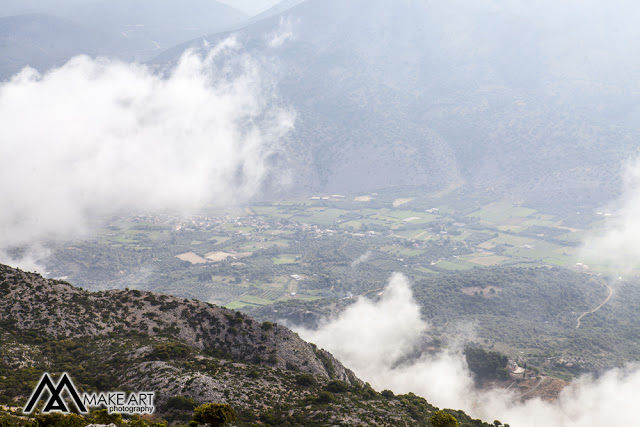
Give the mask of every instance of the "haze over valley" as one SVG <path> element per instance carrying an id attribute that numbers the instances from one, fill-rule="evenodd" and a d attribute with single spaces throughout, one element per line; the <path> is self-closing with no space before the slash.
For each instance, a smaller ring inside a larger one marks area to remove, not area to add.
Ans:
<path id="1" fill-rule="evenodd" d="M 0 287 L 2 311 L 0 318 L 0 424 L 10 426 L 109 424 L 134 427 L 188 424 L 200 404 L 229 404 L 235 413 L 231 425 L 361 425 L 566 426 L 633 425 L 638 422 L 640 305 L 639 82 L 637 4 L 624 0 L 608 5 L 595 1 L 538 2 L 390 0 L 174 1 L 32 0 L 0 4 Z M 27 416 L 21 409 L 43 373 L 68 373 L 82 392 L 117 390 L 157 392 L 156 413 L 148 417 L 104 418 L 107 414 Z"/>

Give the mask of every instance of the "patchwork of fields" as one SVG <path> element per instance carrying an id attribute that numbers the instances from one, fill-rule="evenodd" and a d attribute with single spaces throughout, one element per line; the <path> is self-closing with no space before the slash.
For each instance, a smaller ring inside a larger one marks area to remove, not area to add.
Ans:
<path id="1" fill-rule="evenodd" d="M 188 218 L 170 215 L 114 218 L 95 240 L 75 243 L 55 251 L 50 268 L 54 276 L 68 276 L 74 283 L 91 288 L 126 286 L 158 290 L 201 299 L 234 308 L 263 306 L 290 299 L 306 300 L 326 297 L 341 298 L 368 292 L 383 285 L 390 271 L 401 271 L 415 278 L 444 272 L 494 266 L 562 266 L 576 270 L 611 273 L 604 268 L 580 258 L 580 243 L 587 230 L 576 227 L 571 221 L 510 202 L 497 202 L 462 208 L 449 200 L 429 199 L 408 195 L 325 196 L 260 204 L 242 209 L 213 209 Z M 595 227 L 602 218 L 595 213 L 575 214 L 592 216 L 581 221 Z M 96 260 L 103 260 L 104 268 L 96 268 Z M 366 260 L 356 262 L 366 253 Z"/>

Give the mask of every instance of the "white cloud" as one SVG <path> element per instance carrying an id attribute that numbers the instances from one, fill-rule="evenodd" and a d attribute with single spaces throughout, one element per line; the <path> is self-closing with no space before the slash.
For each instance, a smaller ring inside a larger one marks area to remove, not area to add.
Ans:
<path id="1" fill-rule="evenodd" d="M 173 209 L 187 211 L 209 202 L 225 204 L 247 200 L 259 190 L 269 172 L 268 158 L 278 147 L 278 140 L 293 127 L 294 113 L 277 105 L 277 96 L 259 61 L 243 53 L 239 44 L 231 37 L 202 56 L 189 50 L 164 77 L 146 66 L 79 56 L 59 68 L 41 75 L 29 67 L 0 86 L 0 192 L 3 206 L 0 212 L 0 249 L 74 236 L 86 226 L 88 219 L 127 209 Z"/>
<path id="2" fill-rule="evenodd" d="M 496 419 L 517 427 L 583 427 L 609 425 L 626 425 L 635 415 L 637 402 L 640 398 L 640 371 L 634 369 L 609 371 L 598 379 L 583 377 L 568 386 L 553 404 L 534 399 L 521 403 L 513 393 L 502 390 L 476 390 L 462 353 L 456 349 L 412 360 L 408 357 L 421 343 L 428 326 L 421 318 L 419 306 L 413 298 L 409 283 L 402 274 L 394 274 L 379 301 L 375 302 L 362 297 L 336 318 L 324 324 L 316 331 L 298 329 L 300 336 L 332 352 L 346 366 L 379 390 L 390 389 L 397 393 L 415 392 L 437 406 L 464 410 L 470 415 L 490 422 Z"/>
<path id="3" fill-rule="evenodd" d="M 428 328 L 421 320 L 419 307 L 415 304 L 407 306 L 406 302 L 412 299 L 411 291 L 403 275 L 394 274 L 379 303 L 375 303 L 364 298 L 360 299 L 338 318 L 315 331 L 301 331 L 301 335 L 313 342 L 323 345 L 339 359 L 350 361 L 353 368 L 359 371 L 377 370 L 377 366 L 372 366 L 371 362 L 384 366 L 392 365 L 401 357 L 413 348 L 415 338 Z"/>
<path id="4" fill-rule="evenodd" d="M 286 42 L 290 40 L 294 39 L 294 32 L 293 28 L 295 23 L 297 24 L 300 20 L 295 20 L 290 16 L 285 17 L 281 16 L 280 19 L 278 28 L 267 36 L 268 41 L 267 43 L 269 47 L 273 48 L 277 48 L 281 46 Z"/>
<path id="5" fill-rule="evenodd" d="M 368 262 L 372 254 L 371 251 L 367 251 L 367 252 L 361 255 L 351 263 L 351 267 L 354 268 L 358 265 L 362 263 Z"/>
<path id="6" fill-rule="evenodd" d="M 640 160 L 635 160 L 628 164 L 623 175 L 623 192 L 620 198 L 610 206 L 600 212 L 607 215 L 604 230 L 593 233 L 587 238 L 583 247 L 582 255 L 587 261 L 606 265 L 619 271 L 624 272 L 640 266 Z"/>

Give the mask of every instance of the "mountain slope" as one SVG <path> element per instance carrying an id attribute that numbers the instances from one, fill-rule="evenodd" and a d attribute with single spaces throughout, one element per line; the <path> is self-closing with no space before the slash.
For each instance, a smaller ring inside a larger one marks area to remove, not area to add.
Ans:
<path id="1" fill-rule="evenodd" d="M 60 339 L 73 339 L 103 336 L 113 332 L 126 333 L 134 332 L 150 335 L 167 335 L 180 340 L 190 346 L 217 354 L 230 356 L 235 360 L 279 367 L 295 366 L 302 371 L 348 382 L 359 383 L 356 378 L 328 353 L 314 348 L 288 329 L 277 325 L 262 325 L 240 313 L 218 307 L 198 301 L 190 301 L 171 296 L 137 291 L 110 291 L 95 293 L 79 290 L 66 283 L 47 280 L 38 275 L 13 270 L 7 267 L 0 267 L 3 298 L 0 304 L 0 321 L 20 330 L 29 330 Z M 334 365 L 330 373 L 325 365 L 326 359 Z"/>
<path id="2" fill-rule="evenodd" d="M 86 2 L 79 6 L 68 10 L 69 18 L 87 25 L 91 25 L 114 34 L 122 35 L 130 42 L 145 46 L 149 49 L 163 49 L 184 41 L 216 31 L 221 31 L 243 22 L 247 15 L 225 4 L 212 0 L 192 0 L 187 3 L 177 3 L 171 0 L 152 1 L 148 0 L 104 0 L 92 2 Z"/>
<path id="3" fill-rule="evenodd" d="M 520 1 L 498 6 L 492 2 L 432 2 L 377 0 L 309 0 L 285 12 L 252 24 L 236 34 L 249 50 L 279 64 L 280 90 L 300 114 L 289 151 L 298 191 L 359 191 L 403 185 L 422 186 L 436 191 L 463 185 L 472 191 L 495 192 L 523 199 L 586 203 L 611 197 L 604 191 L 617 181 L 619 163 L 635 150 L 638 86 L 627 71 L 639 65 L 617 44 L 624 39 L 639 40 L 639 33 L 622 9 L 614 14 L 619 34 L 598 19 L 600 11 L 574 4 L 528 6 Z M 153 61 L 161 63 L 172 62 L 186 47 L 202 47 L 201 40 L 171 50 Z M 268 49 L 269 35 L 290 31 L 293 37 L 276 50 Z M 542 6 L 549 6 L 557 21 L 543 17 Z M 218 34 L 206 38 L 214 43 L 228 34 Z"/>
<path id="4" fill-rule="evenodd" d="M 267 9 L 256 15 L 250 18 L 247 24 L 251 24 L 270 17 L 281 14 L 286 11 L 292 8 L 305 1 L 306 0 L 282 0 Z"/>
<path id="5" fill-rule="evenodd" d="M 87 292 L 63 282 L 45 279 L 40 276 L 0 265 L 0 405 L 24 405 L 42 372 L 68 372 L 81 391 L 137 390 L 155 391 L 157 414 L 174 423 L 186 424 L 192 413 L 188 403 L 229 402 L 238 413 L 239 425 L 253 425 L 258 422 L 264 425 L 428 425 L 428 418 L 438 409 L 413 394 L 399 396 L 381 395 L 362 382 L 328 353 L 304 341 L 284 327 L 267 323 L 260 324 L 242 314 L 200 302 L 146 292 L 128 291 Z M 466 426 L 489 426 L 458 411 L 451 411 Z"/>
<path id="6" fill-rule="evenodd" d="M 80 54 L 96 55 L 100 54 L 107 55 L 120 51 L 125 48 L 125 44 L 117 38 L 101 32 L 84 27 L 68 20 L 45 14 L 27 14 L 0 18 L 0 79 L 9 77 L 28 65 L 42 71 L 56 65 L 60 65 L 73 56 Z"/>
<path id="7" fill-rule="evenodd" d="M 102 1 L 78 2 L 73 0 L 49 2 L 15 1 L 10 0 L 0 5 L 0 79 L 8 78 L 27 65 L 43 71 L 63 63 L 73 56 L 81 54 L 114 57 L 125 60 L 146 60 L 170 46 L 213 32 L 237 26 L 246 20 L 247 15 L 219 2 L 207 0 L 192 0 L 185 6 L 169 0 L 157 1 L 142 0 L 128 1 Z"/>

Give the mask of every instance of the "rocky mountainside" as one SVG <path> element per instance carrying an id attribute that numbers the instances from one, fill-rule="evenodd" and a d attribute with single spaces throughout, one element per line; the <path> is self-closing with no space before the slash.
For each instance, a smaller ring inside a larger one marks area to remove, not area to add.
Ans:
<path id="1" fill-rule="evenodd" d="M 184 423 L 189 420 L 194 404 L 213 402 L 229 403 L 238 411 L 239 425 L 250 425 L 256 422 L 268 425 L 427 425 L 436 408 L 414 394 L 395 396 L 391 392 L 379 393 L 360 380 L 329 353 L 303 340 L 286 328 L 269 322 L 259 323 L 243 314 L 201 302 L 148 292 L 122 290 L 91 293 L 68 284 L 0 265 L 0 405 L 22 406 L 43 372 L 57 373 L 68 372 L 82 391 L 156 391 L 157 415 L 173 423 Z M 487 426 L 458 411 L 450 411 L 466 426 Z"/>
<path id="2" fill-rule="evenodd" d="M 191 347 L 221 355 L 228 355 L 234 360 L 282 368 L 293 367 L 301 371 L 343 381 L 354 385 L 362 383 L 328 352 L 316 348 L 288 329 L 276 324 L 260 323 L 242 314 L 195 300 L 190 300 L 148 292 L 117 290 L 93 293 L 76 288 L 65 282 L 48 280 L 37 274 L 24 272 L 2 266 L 0 270 L 3 297 L 0 303 L 0 321 L 13 329 L 34 331 L 45 336 L 61 339 L 81 339 L 105 336 L 111 333 L 140 333 L 151 336 L 170 336 L 179 340 Z"/>

